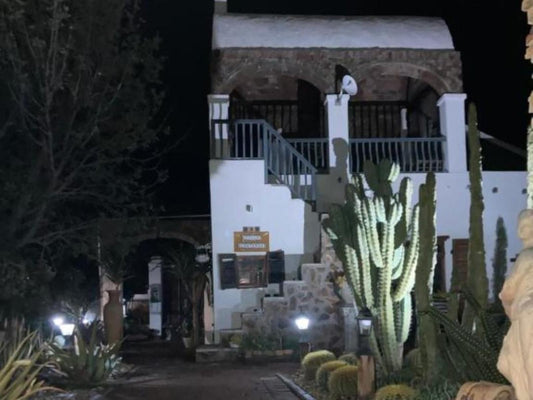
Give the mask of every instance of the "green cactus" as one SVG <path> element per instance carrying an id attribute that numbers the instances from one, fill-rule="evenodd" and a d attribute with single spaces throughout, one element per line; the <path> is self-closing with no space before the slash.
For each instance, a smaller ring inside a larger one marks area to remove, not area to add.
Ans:
<path id="1" fill-rule="evenodd" d="M 495 302 L 501 304 L 498 296 L 503 286 L 507 269 L 507 247 L 508 243 L 506 230 L 503 218 L 499 217 L 497 221 L 496 230 L 496 241 L 493 262 L 493 294 Z"/>
<path id="2" fill-rule="evenodd" d="M 376 392 L 374 399 L 377 400 L 411 400 L 415 399 L 418 394 L 416 390 L 407 385 L 403 384 L 391 384 L 393 385 L 388 385 L 381 388 Z"/>
<path id="3" fill-rule="evenodd" d="M 403 344 L 406 340 L 410 329 L 412 316 L 411 293 L 415 279 L 415 271 L 418 258 L 419 237 L 418 232 L 418 206 L 411 210 L 412 185 L 410 179 L 404 178 L 401 183 L 399 193 L 393 195 L 391 185 L 399 175 L 399 166 L 383 160 L 378 167 L 367 161 L 364 168 L 366 181 L 374 191 L 374 196 L 370 198 L 365 195 L 362 175 L 355 175 L 346 189 L 346 200 L 344 205 L 334 205 L 331 209 L 329 218 L 324 223 L 327 233 L 331 239 L 337 255 L 343 263 L 345 274 L 358 308 L 368 307 L 374 316 L 375 326 L 370 341 L 376 361 L 385 373 L 400 370 L 402 362 Z"/>
<path id="4" fill-rule="evenodd" d="M 506 326 L 500 326 L 491 314 L 482 308 L 473 295 L 468 289 L 464 289 L 463 294 L 467 303 L 470 307 L 479 323 L 479 329 L 474 333 L 457 321 L 450 318 L 445 314 L 432 307 L 427 312 L 434 320 L 444 328 L 445 338 L 441 343 L 446 360 L 454 373 L 459 375 L 455 378 L 459 381 L 476 380 L 488 380 L 492 382 L 505 384 L 506 380 L 497 370 L 496 366 Z"/>
<path id="5" fill-rule="evenodd" d="M 326 391 L 328 390 L 328 385 L 329 377 L 332 372 L 337 369 L 349 365 L 345 361 L 336 360 L 330 361 L 324 363 L 318 368 L 315 379 L 316 385 Z"/>
<path id="6" fill-rule="evenodd" d="M 420 216 L 419 221 L 420 243 L 420 252 L 416 271 L 415 286 L 415 293 L 416 307 L 418 311 L 418 340 L 423 376 L 426 381 L 431 382 L 438 378 L 438 357 L 437 326 L 431 317 L 424 313 L 431 305 L 434 271 L 436 259 L 436 183 L 434 173 L 430 172 L 426 178 L 426 183 L 421 185 L 419 189 L 419 196 Z"/>
<path id="7" fill-rule="evenodd" d="M 357 365 L 358 363 L 358 357 L 353 353 L 348 353 L 340 356 L 339 359 L 340 361 L 344 361 L 348 364 L 353 365 Z"/>
<path id="8" fill-rule="evenodd" d="M 486 308 L 488 301 L 488 281 L 485 264 L 485 255 L 483 229 L 483 213 L 484 207 L 482 189 L 482 173 L 481 150 L 477 125 L 477 112 L 474 104 L 470 104 L 468 119 L 468 139 L 470 152 L 469 163 L 470 190 L 471 194 L 470 215 L 467 286 L 475 298 L 482 308 Z M 462 319 L 462 323 L 468 330 L 472 330 L 474 326 L 475 314 L 470 305 L 466 303 Z"/>
<path id="9" fill-rule="evenodd" d="M 302 360 L 301 364 L 305 379 L 310 380 L 315 379 L 316 372 L 321 365 L 329 361 L 332 361 L 336 359 L 335 355 L 331 352 L 326 350 L 319 350 L 312 352 L 308 353 Z"/>
<path id="10" fill-rule="evenodd" d="M 328 383 L 328 387 L 331 399 L 340 399 L 351 398 L 355 399 L 357 396 L 358 378 L 358 367 L 349 365 L 335 369 L 330 375 Z"/>

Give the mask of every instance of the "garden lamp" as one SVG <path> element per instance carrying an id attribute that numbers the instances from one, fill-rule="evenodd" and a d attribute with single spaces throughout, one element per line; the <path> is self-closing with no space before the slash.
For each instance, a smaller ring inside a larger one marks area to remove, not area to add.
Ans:
<path id="1" fill-rule="evenodd" d="M 295 319 L 295 323 L 298 329 L 299 333 L 299 338 L 300 356 L 301 360 L 310 350 L 310 345 L 308 331 L 310 323 L 310 319 L 305 315 L 302 314 Z"/>
<path id="2" fill-rule="evenodd" d="M 373 355 L 369 345 L 369 338 L 372 330 L 373 322 L 373 316 L 368 308 L 364 307 L 360 311 L 356 318 L 357 322 L 359 337 L 358 355 Z"/>
<path id="3" fill-rule="evenodd" d="M 357 398 L 363 400 L 368 400 L 372 398 L 375 391 L 375 363 L 369 343 L 370 336 L 372 332 L 373 321 L 373 317 L 369 309 L 365 307 L 360 310 L 360 311 L 356 318 L 357 322 L 359 338 L 359 342 L 357 354 L 358 358 L 358 394 Z"/>

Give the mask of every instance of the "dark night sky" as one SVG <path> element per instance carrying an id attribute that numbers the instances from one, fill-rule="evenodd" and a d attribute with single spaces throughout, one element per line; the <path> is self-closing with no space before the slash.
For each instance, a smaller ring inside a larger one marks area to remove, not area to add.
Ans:
<path id="1" fill-rule="evenodd" d="M 528 121 L 527 98 L 531 87 L 529 62 L 524 60 L 525 36 L 528 31 L 525 14 L 520 9 L 520 0 L 407 0 L 320 0 L 229 0 L 229 12 L 247 12 L 301 14 L 374 15 L 419 15 L 443 17 L 448 24 L 457 50 L 462 53 L 464 91 L 478 107 L 480 129 L 494 136 L 524 148 Z M 161 52 L 166 58 L 163 80 L 168 98 L 166 105 L 170 113 L 169 121 L 172 134 L 178 136 L 186 135 L 185 139 L 165 160 L 170 179 L 161 187 L 159 196 L 169 215 L 202 214 L 209 212 L 208 142 L 207 107 L 206 98 L 209 91 L 209 62 L 213 0 L 146 0 L 145 18 L 151 31 L 158 33 L 163 38 Z"/>

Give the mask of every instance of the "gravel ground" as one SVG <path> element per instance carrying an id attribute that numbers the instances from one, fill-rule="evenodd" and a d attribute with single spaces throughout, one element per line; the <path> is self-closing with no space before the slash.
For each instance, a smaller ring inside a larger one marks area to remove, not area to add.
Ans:
<path id="1" fill-rule="evenodd" d="M 272 378 L 278 373 L 289 375 L 293 374 L 298 368 L 298 363 L 283 362 L 264 364 L 225 363 L 209 364 L 198 364 L 177 358 L 163 348 L 154 348 L 152 352 L 145 349 L 138 353 L 126 357 L 126 361 L 135 365 L 135 369 L 117 385 L 104 396 L 105 400 L 189 400 L 229 400 L 234 399 L 275 400 L 296 399 L 281 385 L 265 385 L 265 377 L 267 382 L 273 382 Z"/>

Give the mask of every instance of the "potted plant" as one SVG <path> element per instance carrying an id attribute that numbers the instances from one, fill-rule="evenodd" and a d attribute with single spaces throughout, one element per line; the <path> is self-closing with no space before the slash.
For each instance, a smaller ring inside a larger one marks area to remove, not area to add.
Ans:
<path id="1" fill-rule="evenodd" d="M 128 277 L 128 270 L 126 262 L 126 250 L 125 246 L 118 245 L 108 248 L 102 251 L 101 260 L 101 267 L 106 278 L 114 285 L 113 289 L 106 290 L 109 296 L 108 300 L 104 307 L 103 312 L 105 331 L 108 344 L 114 344 L 122 340 L 123 336 L 123 321 L 124 317 L 123 313 L 122 296 L 122 284 Z"/>
<path id="2" fill-rule="evenodd" d="M 238 334 L 233 334 L 230 339 L 230 340 L 229 344 L 231 348 L 240 348 L 242 343 L 242 335 Z"/>

